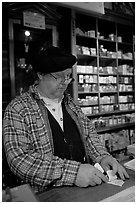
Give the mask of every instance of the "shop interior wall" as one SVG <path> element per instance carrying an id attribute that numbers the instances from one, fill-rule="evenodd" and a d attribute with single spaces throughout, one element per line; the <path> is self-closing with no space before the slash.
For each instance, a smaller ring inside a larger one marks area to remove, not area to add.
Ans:
<path id="1" fill-rule="evenodd" d="M 8 28 L 8 14 L 5 12 L 3 12 L 2 15 L 2 116 L 4 113 L 4 111 L 6 107 L 11 100 L 11 92 L 10 77 L 9 58 L 9 47 Z M 70 52 L 71 52 L 71 29 L 70 31 L 71 23 L 71 10 L 67 8 L 63 8 L 58 6 L 53 8 L 57 10 L 55 11 L 61 15 L 61 17 L 58 23 L 57 22 L 58 40 L 58 46 L 59 46 L 65 49 Z M 72 90 L 71 86 L 69 86 L 68 90 L 71 94 Z"/>

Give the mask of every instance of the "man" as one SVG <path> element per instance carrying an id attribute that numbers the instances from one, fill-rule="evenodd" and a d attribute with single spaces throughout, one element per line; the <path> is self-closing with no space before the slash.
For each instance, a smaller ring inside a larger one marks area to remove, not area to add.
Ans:
<path id="1" fill-rule="evenodd" d="M 20 96 L 15 98 L 8 106 L 5 112 L 4 121 L 3 120 L 4 145 L 8 163 L 12 171 L 23 180 L 28 183 L 37 191 L 41 191 L 50 186 L 75 185 L 81 187 L 94 186 L 103 182 L 107 182 L 107 177 L 96 168 L 93 165 L 98 162 L 102 166 L 105 171 L 112 168 L 114 176 L 117 173 L 121 179 L 130 178 L 125 170 L 106 150 L 101 143 L 92 123 L 83 113 L 78 105 L 66 92 L 67 86 L 72 80 L 72 67 L 76 62 L 76 57 L 68 53 L 57 47 L 52 47 L 48 48 L 42 47 L 39 51 L 35 53 L 32 63 L 33 67 L 39 78 L 38 82 L 29 88 L 29 91 Z"/>

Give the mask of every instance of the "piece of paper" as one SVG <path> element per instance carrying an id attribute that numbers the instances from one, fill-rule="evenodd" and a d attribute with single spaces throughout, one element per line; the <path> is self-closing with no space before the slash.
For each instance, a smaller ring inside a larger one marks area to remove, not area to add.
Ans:
<path id="1" fill-rule="evenodd" d="M 127 168 L 135 171 L 135 159 L 134 159 L 130 161 L 125 163 L 124 166 Z"/>
<path id="2" fill-rule="evenodd" d="M 104 172 L 104 171 L 100 164 L 99 163 L 95 163 L 94 167 L 101 171 L 103 174 Z"/>
<path id="3" fill-rule="evenodd" d="M 121 187 L 124 183 L 124 181 L 120 179 L 116 179 L 114 180 L 106 182 L 109 184 L 116 185 Z"/>
<path id="4" fill-rule="evenodd" d="M 118 178 L 117 177 L 115 174 L 113 177 L 112 172 L 112 170 L 109 170 L 106 172 L 109 179 L 109 181 L 112 181 Z"/>
<path id="5" fill-rule="evenodd" d="M 124 183 L 124 181 L 120 179 L 119 178 L 118 180 L 116 175 L 113 176 L 112 174 L 112 170 L 109 170 L 105 173 L 107 173 L 107 178 L 108 176 L 109 180 L 107 183 L 109 184 L 116 185 L 121 187 Z M 97 163 L 93 166 L 99 170 L 103 173 L 104 173 L 104 171 L 102 167 L 101 167 L 99 163 Z"/>
<path id="6" fill-rule="evenodd" d="M 107 183 L 109 184 L 116 185 L 121 187 L 124 183 L 124 181 L 120 179 L 119 178 L 118 180 L 116 175 L 113 176 L 112 174 L 112 170 L 108 170 L 107 173 L 109 180 Z"/>

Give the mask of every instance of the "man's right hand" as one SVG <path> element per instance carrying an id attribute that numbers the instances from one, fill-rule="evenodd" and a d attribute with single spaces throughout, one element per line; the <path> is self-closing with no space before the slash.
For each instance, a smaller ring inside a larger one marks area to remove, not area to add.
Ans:
<path id="1" fill-rule="evenodd" d="M 102 183 L 102 181 L 107 182 L 108 180 L 107 178 L 103 173 L 93 166 L 89 164 L 81 164 L 76 178 L 75 185 L 81 187 L 94 186 Z"/>

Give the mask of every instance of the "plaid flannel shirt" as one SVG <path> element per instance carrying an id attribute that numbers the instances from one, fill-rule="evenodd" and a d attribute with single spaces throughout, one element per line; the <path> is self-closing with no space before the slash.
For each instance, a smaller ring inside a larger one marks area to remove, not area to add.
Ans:
<path id="1" fill-rule="evenodd" d="M 7 107 L 5 111 L 3 122 L 3 134 L 4 148 L 6 153 L 7 159 L 9 165 L 11 170 L 23 180 L 31 185 L 35 191 L 39 191 L 44 190 L 47 186 L 51 184 L 54 186 L 70 185 L 74 185 L 75 181 L 80 165 L 80 163 L 75 161 L 64 159 L 64 160 L 54 155 L 54 148 L 51 130 L 47 114 L 46 111 L 46 122 L 44 119 L 40 109 L 37 102 L 36 102 L 35 98 L 41 101 L 44 107 L 44 103 L 39 97 L 37 91 L 34 85 L 30 87 L 29 91 L 11 101 Z M 109 154 L 101 143 L 92 123 L 92 120 L 89 120 L 83 113 L 81 109 L 73 99 L 67 94 L 65 96 L 65 105 L 67 110 L 76 123 L 80 132 L 81 138 L 85 149 L 86 155 L 93 163 L 98 162 L 104 157 L 108 156 Z M 31 97 L 33 93 L 35 97 Z"/>

